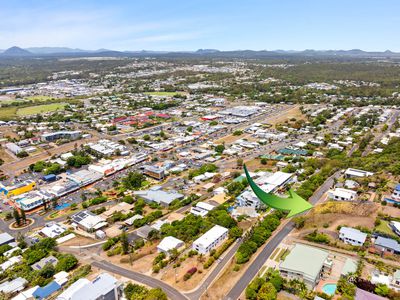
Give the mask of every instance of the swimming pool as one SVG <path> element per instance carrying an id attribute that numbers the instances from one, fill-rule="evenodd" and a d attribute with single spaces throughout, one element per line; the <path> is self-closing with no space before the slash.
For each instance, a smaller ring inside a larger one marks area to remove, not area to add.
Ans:
<path id="1" fill-rule="evenodd" d="M 325 284 L 322 288 L 323 292 L 328 295 L 334 295 L 335 291 L 336 291 L 337 285 L 335 284 Z"/>
<path id="2" fill-rule="evenodd" d="M 68 203 L 62 203 L 64 204 L 57 205 L 55 208 L 55 210 L 61 210 L 70 206 L 70 204 Z"/>

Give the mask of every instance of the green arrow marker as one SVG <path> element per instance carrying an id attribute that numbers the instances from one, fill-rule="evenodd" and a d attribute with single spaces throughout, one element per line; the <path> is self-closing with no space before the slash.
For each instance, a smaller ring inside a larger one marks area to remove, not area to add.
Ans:
<path id="1" fill-rule="evenodd" d="M 294 191 L 290 189 L 288 198 L 282 198 L 275 195 L 271 193 L 268 193 L 262 190 L 251 178 L 245 165 L 244 166 L 245 174 L 250 186 L 257 197 L 265 204 L 273 208 L 278 210 L 289 211 L 288 218 L 301 213 L 310 209 L 313 207 L 312 205 L 294 192 Z"/>

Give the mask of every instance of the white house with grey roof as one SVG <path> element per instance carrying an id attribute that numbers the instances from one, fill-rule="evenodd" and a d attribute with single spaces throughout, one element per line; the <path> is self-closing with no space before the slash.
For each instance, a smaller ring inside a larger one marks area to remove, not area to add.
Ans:
<path id="1" fill-rule="evenodd" d="M 354 246 L 361 246 L 364 244 L 367 237 L 367 234 L 362 232 L 359 230 L 349 227 L 341 227 L 340 231 L 339 232 L 339 239 L 345 243 L 350 244 Z"/>
<path id="2" fill-rule="evenodd" d="M 116 300 L 121 298 L 122 291 L 121 290 L 121 285 L 118 280 L 114 277 L 107 273 L 102 273 L 92 281 L 90 281 L 86 278 L 79 279 L 60 294 L 56 299 L 59 300 L 78 300 L 87 299 L 85 300 L 95 299 Z"/>
<path id="3" fill-rule="evenodd" d="M 174 249 L 178 249 L 184 246 L 184 242 L 172 236 L 167 236 L 161 241 L 157 247 L 157 251 L 160 252 L 162 252 L 168 255 L 170 251 Z"/>

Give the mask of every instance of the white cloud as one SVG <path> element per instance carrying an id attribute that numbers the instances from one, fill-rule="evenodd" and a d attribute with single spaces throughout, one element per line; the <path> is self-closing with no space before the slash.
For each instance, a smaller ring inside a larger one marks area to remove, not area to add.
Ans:
<path id="1" fill-rule="evenodd" d="M 183 27 L 185 21 L 179 20 L 160 20 L 140 21 L 133 16 L 127 19 L 121 17 L 121 12 L 117 10 L 92 9 L 86 11 L 69 8 L 65 10 L 52 10 L 47 8 L 22 10 L 14 14 L 0 9 L 0 48 L 5 48 L 16 45 L 23 47 L 46 46 L 61 46 L 76 47 L 88 49 L 105 48 L 112 48 L 118 50 L 137 50 L 151 43 L 187 40 L 195 37 L 196 33 L 170 33 L 178 30 Z"/>

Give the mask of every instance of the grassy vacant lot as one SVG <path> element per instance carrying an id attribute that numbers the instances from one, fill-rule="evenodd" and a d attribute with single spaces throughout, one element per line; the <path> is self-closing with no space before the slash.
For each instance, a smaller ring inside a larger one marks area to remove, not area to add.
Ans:
<path id="1" fill-rule="evenodd" d="M 34 96 L 26 97 L 26 100 L 39 101 L 45 101 L 53 99 L 53 98 L 49 96 L 38 95 Z"/>
<path id="2" fill-rule="evenodd" d="M 55 111 L 59 110 L 63 110 L 66 105 L 66 103 L 52 103 L 52 104 L 24 107 L 17 110 L 17 115 L 20 116 L 25 116 Z"/>
<path id="3" fill-rule="evenodd" d="M 9 120 L 16 116 L 17 107 L 1 107 L 0 110 L 0 120 Z"/>
<path id="4" fill-rule="evenodd" d="M 396 237 L 396 236 L 391 229 L 388 224 L 389 224 L 388 221 L 382 220 L 381 221 L 380 225 L 376 226 L 375 229 L 377 231 L 385 233 L 391 236 Z"/>
<path id="5" fill-rule="evenodd" d="M 153 96 L 166 96 L 171 97 L 177 94 L 182 94 L 182 92 L 146 92 L 145 94 Z"/>

